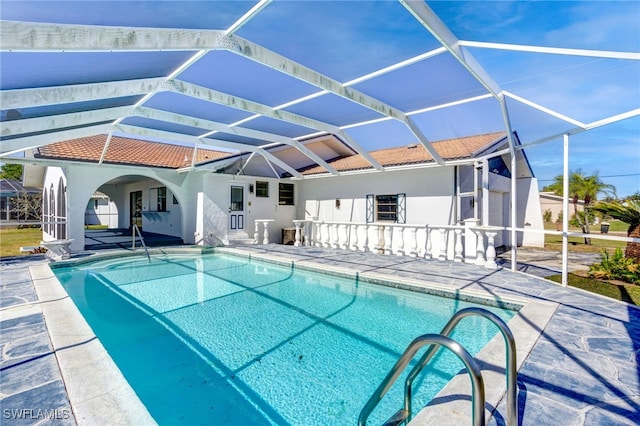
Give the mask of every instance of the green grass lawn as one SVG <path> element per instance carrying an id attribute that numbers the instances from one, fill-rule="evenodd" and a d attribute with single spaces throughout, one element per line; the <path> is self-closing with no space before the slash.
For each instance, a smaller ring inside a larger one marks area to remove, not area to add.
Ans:
<path id="1" fill-rule="evenodd" d="M 13 256 L 26 256 L 30 254 L 27 252 L 20 252 L 20 247 L 25 246 L 39 246 L 40 242 L 42 239 L 42 230 L 39 228 L 24 228 L 22 229 L 0 229 L 0 257 Z"/>
<path id="2" fill-rule="evenodd" d="M 576 252 L 589 252 L 600 253 L 602 249 L 606 249 L 611 254 L 618 248 L 624 249 L 627 242 L 603 240 L 595 238 L 591 238 L 591 245 L 585 244 L 584 238 L 578 237 L 569 237 L 569 251 Z M 545 248 L 551 250 L 562 251 L 562 235 L 545 235 Z M 628 225 L 625 223 L 617 220 L 613 220 L 608 223 L 610 223 L 609 234 L 614 233 L 620 233 L 619 236 L 626 236 Z M 591 233 L 597 237 L 600 233 L 600 225 L 591 227 Z M 552 223 L 548 223 L 544 225 L 546 230 L 556 230 L 556 225 Z M 569 232 L 582 232 L 579 228 L 570 227 Z"/>
<path id="3" fill-rule="evenodd" d="M 568 286 L 579 288 L 585 290 L 638 306 L 640 306 L 640 286 L 632 284 L 621 284 L 611 283 L 569 273 L 568 278 Z M 561 283 L 561 275 L 555 275 L 546 278 L 554 282 Z"/>

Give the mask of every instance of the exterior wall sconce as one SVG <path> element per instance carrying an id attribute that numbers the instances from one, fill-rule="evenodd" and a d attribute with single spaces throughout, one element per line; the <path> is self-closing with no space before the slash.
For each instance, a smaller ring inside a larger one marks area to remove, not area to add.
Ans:
<path id="1" fill-rule="evenodd" d="M 252 195 L 254 192 L 254 186 L 255 185 L 251 184 L 249 186 L 249 191 Z"/>
<path id="2" fill-rule="evenodd" d="M 340 199 L 336 199 L 335 201 L 335 205 L 336 209 L 339 209 L 340 207 Z"/>

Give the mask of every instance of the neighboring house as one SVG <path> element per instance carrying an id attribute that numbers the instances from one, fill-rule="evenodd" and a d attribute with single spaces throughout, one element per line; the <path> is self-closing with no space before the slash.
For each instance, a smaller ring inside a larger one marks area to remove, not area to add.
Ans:
<path id="1" fill-rule="evenodd" d="M 118 228 L 118 213 L 116 204 L 110 200 L 108 196 L 102 192 L 96 191 L 92 196 L 86 208 L 84 221 L 85 225 L 98 225 L 105 226 L 108 228 Z"/>
<path id="2" fill-rule="evenodd" d="M 26 194 L 41 193 L 40 189 L 34 187 L 24 186 L 19 180 L 4 179 L 0 179 L 0 220 L 7 221 L 12 221 L 27 220 L 23 217 L 19 217 L 18 213 L 14 208 L 13 198 L 21 194 Z M 38 219 L 33 217 L 29 220 L 36 220 Z"/>
<path id="3" fill-rule="evenodd" d="M 291 227 L 294 219 L 313 219 L 331 221 L 369 222 L 446 225 L 460 224 L 465 219 L 474 218 L 482 225 L 508 226 L 510 221 L 511 175 L 505 133 L 495 133 L 436 142 L 432 145 L 446 163 L 438 166 L 421 144 L 373 151 L 369 153 L 385 168 L 384 172 L 376 170 L 362 157 L 332 134 L 301 142 L 307 154 L 289 145 L 278 145 L 257 153 L 240 154 L 118 137 L 112 137 L 105 152 L 106 134 L 42 146 L 34 154 L 34 158 L 60 165 L 48 168 L 44 182 L 45 215 L 58 225 L 44 229 L 44 240 L 73 238 L 72 250 L 84 249 L 83 218 L 87 205 L 97 190 L 109 197 L 117 214 L 117 223 L 111 223 L 110 227 L 128 228 L 134 223 L 147 231 L 181 237 L 185 243 L 206 244 L 228 243 L 234 240 L 252 240 L 255 220 L 270 219 L 269 240 L 280 243 L 282 228 Z M 536 181 L 523 151 L 517 151 L 518 227 L 530 226 L 542 230 L 542 219 Z M 533 233 L 520 235 L 517 244 L 539 246 L 543 242 Z M 501 232 L 496 239 L 496 246 L 509 245 L 509 232 Z M 280 164 L 293 165 L 293 169 L 280 168 Z M 320 158 L 322 164 L 311 160 L 309 156 Z M 64 166 L 65 162 L 72 162 L 73 167 Z M 492 152 L 504 152 L 492 157 Z"/>
<path id="4" fill-rule="evenodd" d="M 563 197 L 550 192 L 539 192 L 541 211 L 543 215 L 547 210 L 551 212 L 551 221 L 556 223 L 561 222 L 561 220 L 563 209 Z M 569 199 L 569 205 L 570 219 L 574 214 L 573 200 Z M 578 200 L 578 208 L 580 212 L 584 210 L 584 200 Z"/>

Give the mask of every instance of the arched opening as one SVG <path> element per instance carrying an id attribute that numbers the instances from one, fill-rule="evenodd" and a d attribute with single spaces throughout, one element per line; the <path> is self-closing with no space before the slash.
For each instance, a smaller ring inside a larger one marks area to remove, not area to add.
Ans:
<path id="1" fill-rule="evenodd" d="M 85 249 L 90 250 L 113 248 L 130 248 L 132 244 L 132 228 L 134 224 L 140 229 L 147 245 L 154 246 L 182 244 L 182 209 L 175 194 L 161 181 L 141 175 L 124 175 L 110 180 L 98 187 L 86 204 L 85 217 Z"/>

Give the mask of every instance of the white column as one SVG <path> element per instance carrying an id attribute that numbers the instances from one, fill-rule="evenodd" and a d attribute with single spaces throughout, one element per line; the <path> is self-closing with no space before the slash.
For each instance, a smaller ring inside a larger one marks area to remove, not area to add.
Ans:
<path id="1" fill-rule="evenodd" d="M 455 236 L 455 240 L 454 261 L 457 262 L 462 262 L 463 260 L 463 255 L 462 234 L 462 230 L 460 229 L 456 229 L 454 230 Z"/>
<path id="2" fill-rule="evenodd" d="M 568 164 L 569 160 L 569 135 L 565 133 L 563 140 L 563 198 L 562 202 L 563 206 L 563 223 L 562 252 L 562 286 L 566 287 L 568 284 L 568 229 L 569 214 L 568 207 L 569 185 L 569 168 Z"/>
<path id="3" fill-rule="evenodd" d="M 475 264 L 480 266 L 484 266 L 486 262 L 485 261 L 485 253 L 484 238 L 482 230 L 477 230 L 476 233 L 477 238 L 476 253 L 476 257 Z"/>
<path id="4" fill-rule="evenodd" d="M 417 249 L 417 230 L 419 230 L 415 227 L 411 227 L 410 230 L 410 238 L 411 242 L 410 251 L 409 253 L 410 257 L 417 257 L 418 254 Z"/>
<path id="5" fill-rule="evenodd" d="M 391 226 L 388 225 L 384 226 L 384 255 L 388 255 L 392 254 L 392 247 L 393 227 Z"/>
<path id="6" fill-rule="evenodd" d="M 323 235 L 324 233 L 324 244 L 323 244 L 325 248 L 331 248 L 331 225 L 329 224 L 324 224 Z"/>
<path id="7" fill-rule="evenodd" d="M 498 268 L 497 264 L 495 260 L 496 256 L 495 243 L 495 237 L 497 234 L 497 232 L 486 232 L 488 242 L 487 243 L 487 248 L 486 255 L 487 261 L 484 267 L 491 269 L 496 269 Z"/>
<path id="8" fill-rule="evenodd" d="M 447 231 L 444 227 L 439 229 L 440 237 L 440 251 L 438 256 L 438 260 L 447 260 L 447 234 L 446 236 Z"/>

